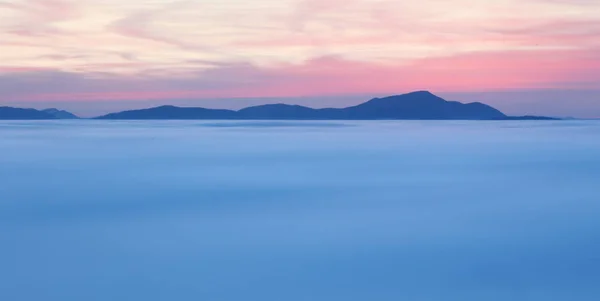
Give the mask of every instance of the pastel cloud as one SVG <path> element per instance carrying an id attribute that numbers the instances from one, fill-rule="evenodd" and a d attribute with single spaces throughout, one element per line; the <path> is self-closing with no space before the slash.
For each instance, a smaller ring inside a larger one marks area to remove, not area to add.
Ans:
<path id="1" fill-rule="evenodd" d="M 165 79 L 160 71 L 157 76 L 138 76 L 126 75 L 60 72 L 42 72 L 34 70 L 12 70 L 24 72 L 18 75 L 5 75 L 3 80 L 14 79 L 9 86 L 2 87 L 6 97 L 34 100 L 54 99 L 91 100 L 170 98 L 241 97 L 270 97 L 389 93 L 422 89 L 433 89 L 439 91 L 467 91 L 500 90 L 506 87 L 514 89 L 537 88 L 593 88 L 600 80 L 600 52 L 568 51 L 517 51 L 519 52 L 475 53 L 446 57 L 425 58 L 401 64 L 365 62 L 347 60 L 337 57 L 320 57 L 298 64 L 284 63 L 267 67 L 261 67 L 246 63 L 217 65 L 213 68 L 190 69 L 179 75 L 173 74 Z M 35 86 L 36 93 L 31 92 L 30 86 Z M 64 87 L 72 87 L 65 92 Z"/>
<path id="2" fill-rule="evenodd" d="M 414 89 L 431 89 L 441 91 L 474 91 L 522 89 L 593 89 L 600 80 L 600 2 L 580 0 L 424 0 L 419 2 L 388 0 L 185 0 L 181 1 L 161 0 L 14 0 L 0 2 L 0 38 L 2 50 L 0 54 L 0 100 L 103 100 L 262 96 L 339 95 L 357 93 L 392 93 Z"/>

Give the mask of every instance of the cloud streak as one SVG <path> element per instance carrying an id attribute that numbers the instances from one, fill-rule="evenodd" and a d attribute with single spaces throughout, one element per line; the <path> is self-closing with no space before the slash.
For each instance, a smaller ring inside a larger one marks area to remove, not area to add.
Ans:
<path id="1" fill-rule="evenodd" d="M 346 60 L 335 56 L 320 57 L 298 64 L 283 63 L 275 66 L 263 67 L 245 63 L 216 65 L 209 69 L 194 69 L 170 78 L 159 76 L 140 76 L 105 74 L 88 74 L 22 69 L 20 73 L 7 74 L 0 78 L 0 87 L 4 92 L 2 99 L 7 100 L 115 100 L 230 97 L 286 97 L 326 95 L 396 93 L 413 90 L 432 89 L 439 91 L 475 91 L 534 88 L 544 89 L 555 88 L 572 88 L 591 89 L 600 81 L 600 63 L 598 51 L 518 51 L 520 52 L 474 53 L 446 57 L 426 58 L 406 64 L 376 63 Z"/>
<path id="2" fill-rule="evenodd" d="M 258 0 L 254 1 L 218 0 L 168 2 L 164 1 L 134 0 L 127 2 L 112 0 L 14 0 L 0 2 L 0 47 L 0 75 L 1 101 L 26 100 L 36 101 L 55 100 L 88 101 L 220 97 L 292 97 L 306 95 L 342 95 L 354 93 L 393 93 L 416 89 L 429 89 L 441 91 L 479 91 L 527 89 L 591 89 L 599 82 L 600 57 L 600 2 L 576 0 L 509 0 L 487 1 L 459 0 L 450 1 L 424 0 L 419 3 L 388 0 Z"/>

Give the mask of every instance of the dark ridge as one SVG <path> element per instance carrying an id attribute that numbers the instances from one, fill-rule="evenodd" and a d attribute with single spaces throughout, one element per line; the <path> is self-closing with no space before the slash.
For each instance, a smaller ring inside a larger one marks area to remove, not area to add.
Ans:
<path id="1" fill-rule="evenodd" d="M 47 120 L 58 119 L 57 117 L 51 114 L 46 112 L 33 109 L 29 109 L 8 107 L 0 107 L 0 120 Z"/>
<path id="2" fill-rule="evenodd" d="M 448 101 L 427 91 L 417 91 L 405 94 L 373 99 L 361 104 L 345 108 L 335 108 L 315 109 L 303 106 L 284 104 L 271 104 L 248 107 L 237 111 L 220 109 L 210 109 L 198 107 L 180 107 L 167 105 L 151 108 L 118 112 L 94 118 L 96 119 L 133 120 L 559 120 L 555 118 L 536 116 L 523 116 L 511 117 L 488 105 L 479 102 L 469 103 L 463 103 L 455 101 Z M 72 119 L 78 117 L 68 112 L 56 109 L 48 109 L 41 111 L 33 109 L 23 109 L 7 107 L 0 107 L 0 119 L 19 120 Z"/>
<path id="3" fill-rule="evenodd" d="M 132 110 L 109 114 L 104 116 L 98 117 L 95 119 L 128 119 L 133 120 L 156 119 L 188 120 L 205 119 L 237 119 L 237 111 L 227 110 L 221 110 L 201 108 L 188 108 L 165 105 L 165 106 L 139 110 Z"/>
<path id="4" fill-rule="evenodd" d="M 487 105 L 480 103 L 474 103 L 464 104 L 459 102 L 447 101 L 427 91 L 418 91 L 411 93 L 380 98 L 375 98 L 357 106 L 342 108 L 315 109 L 303 106 L 283 104 L 272 104 L 249 107 L 238 111 L 222 110 L 214 110 L 202 108 L 182 108 L 170 106 L 165 106 L 148 109 L 121 112 L 99 117 L 99 119 L 237 119 L 260 120 L 495 120 L 507 118 L 505 114 Z"/>
<path id="5" fill-rule="evenodd" d="M 237 112 L 238 117 L 242 119 L 262 119 L 266 120 L 273 119 L 314 119 L 317 110 L 307 107 L 297 105 L 279 104 L 270 104 L 264 105 L 254 106 L 242 109 Z"/>
<path id="6" fill-rule="evenodd" d="M 46 109 L 41 111 L 56 117 L 58 119 L 79 119 L 79 117 L 67 111 L 63 110 L 59 110 L 54 108 L 49 108 L 51 109 Z"/>

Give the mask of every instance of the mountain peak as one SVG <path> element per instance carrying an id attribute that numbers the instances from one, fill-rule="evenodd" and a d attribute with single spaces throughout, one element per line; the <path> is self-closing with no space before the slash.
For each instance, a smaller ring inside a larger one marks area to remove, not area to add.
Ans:
<path id="1" fill-rule="evenodd" d="M 431 92 L 427 90 L 418 90 L 420 91 L 416 91 L 404 94 L 405 95 L 415 95 L 428 96 L 432 96 L 439 97 L 437 96 Z"/>
<path id="2" fill-rule="evenodd" d="M 0 107 L 0 120 L 41 120 L 58 119 L 53 115 L 43 111 L 39 111 L 35 109 L 30 109 L 7 107 Z"/>
<path id="3" fill-rule="evenodd" d="M 55 108 L 50 108 L 41 111 L 54 117 L 57 119 L 78 119 L 79 117 L 69 112 L 64 110 L 60 110 Z"/>
<path id="4" fill-rule="evenodd" d="M 155 109 L 179 109 L 180 107 L 172 105 L 163 105 L 159 106 L 154 108 Z"/>
<path id="5" fill-rule="evenodd" d="M 424 91 L 417 91 L 399 95 L 393 96 L 390 97 L 398 97 L 414 99 L 414 100 L 431 99 L 443 100 L 442 98 L 432 93 L 433 92 L 422 90 Z"/>
<path id="6" fill-rule="evenodd" d="M 448 102 L 440 97 L 439 97 L 428 91 L 417 91 L 404 94 L 394 95 L 381 98 L 375 98 L 359 106 L 369 105 L 388 106 L 392 103 L 410 103 L 421 104 L 423 105 L 427 103 L 430 104 Z"/>

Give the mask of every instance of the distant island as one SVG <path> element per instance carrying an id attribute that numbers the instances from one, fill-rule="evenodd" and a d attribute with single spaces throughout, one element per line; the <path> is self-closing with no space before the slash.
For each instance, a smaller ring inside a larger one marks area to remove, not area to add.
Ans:
<path id="1" fill-rule="evenodd" d="M 382 98 L 375 98 L 359 105 L 343 108 L 332 108 L 316 109 L 297 105 L 281 104 L 272 104 L 249 107 L 239 110 L 212 109 L 193 107 L 161 106 L 152 108 L 119 112 L 97 117 L 92 119 L 111 120 L 555 120 L 556 118 L 533 116 L 508 116 L 491 106 L 477 102 L 467 104 L 454 101 L 448 101 L 427 91 L 419 91 L 410 93 Z M 22 120 L 27 119 L 33 120 L 48 119 L 70 119 L 78 117 L 68 112 L 55 109 L 41 110 L 0 107 L 0 119 Z"/>
<path id="2" fill-rule="evenodd" d="M 0 120 L 41 120 L 64 119 L 77 119 L 77 116 L 69 112 L 63 110 L 53 109 L 38 110 L 34 109 L 30 109 L 7 107 L 0 107 Z"/>

